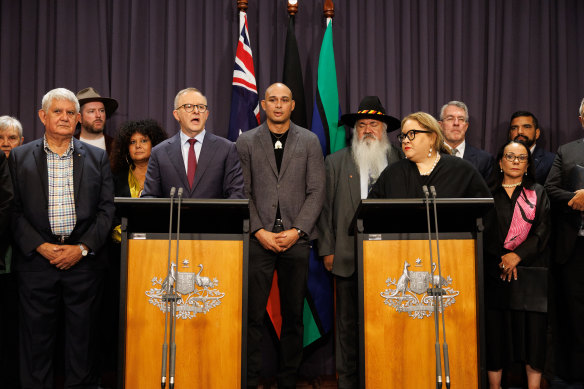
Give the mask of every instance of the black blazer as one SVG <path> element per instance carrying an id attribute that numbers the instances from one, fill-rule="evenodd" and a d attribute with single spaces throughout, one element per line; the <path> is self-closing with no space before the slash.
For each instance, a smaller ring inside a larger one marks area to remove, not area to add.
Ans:
<path id="1" fill-rule="evenodd" d="M 8 163 L 4 152 L 0 151 L 0 272 L 4 271 L 6 265 L 4 262 L 7 248 L 10 240 L 9 231 L 10 214 L 13 198 L 13 189 L 8 166 Z"/>
<path id="2" fill-rule="evenodd" d="M 534 162 L 535 174 L 537 183 L 544 185 L 547 177 L 550 171 L 554 161 L 556 155 L 553 153 L 547 151 L 540 147 L 536 146 L 532 154 L 532 158 Z"/>
<path id="3" fill-rule="evenodd" d="M 467 142 L 466 142 L 464 154 L 462 159 L 469 161 L 479 172 L 486 182 L 490 175 L 495 162 L 493 156 L 489 153 L 483 150 L 474 147 Z"/>
<path id="4" fill-rule="evenodd" d="M 12 227 L 15 246 L 14 268 L 18 271 L 39 271 L 47 269 L 53 266 L 35 250 L 38 246 L 46 242 L 54 242 L 48 216 L 48 179 L 46 154 L 43 147 L 43 139 L 39 139 L 14 149 L 10 154 L 9 163 L 14 189 L 14 211 L 12 221 Z M 104 267 L 106 250 L 102 250 L 110 229 L 114 212 L 113 195 L 113 182 L 108 158 L 105 151 L 74 139 L 73 169 L 75 206 L 77 221 L 69 239 L 71 243 L 85 243 L 93 253 L 75 265 L 74 269 L 98 269 Z"/>
<path id="5" fill-rule="evenodd" d="M 555 261 L 561 264 L 566 263 L 570 258 L 573 252 L 577 237 L 577 233 L 581 222 L 581 213 L 572 209 L 567 204 L 574 195 L 574 190 L 584 188 L 572 188 L 569 181 L 572 170 L 576 165 L 584 166 L 584 141 L 582 139 L 560 146 L 544 186 L 552 203 L 552 213 L 554 225 L 555 242 L 554 257 Z"/>

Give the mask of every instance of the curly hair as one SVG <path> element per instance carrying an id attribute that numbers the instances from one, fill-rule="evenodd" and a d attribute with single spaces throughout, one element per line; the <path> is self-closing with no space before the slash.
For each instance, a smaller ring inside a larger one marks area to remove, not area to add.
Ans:
<path id="1" fill-rule="evenodd" d="M 153 119 L 147 119 L 136 121 L 128 121 L 121 126 L 114 141 L 113 148 L 110 158 L 112 173 L 117 174 L 124 171 L 131 167 L 135 167 L 129 155 L 129 147 L 131 138 L 135 133 L 139 133 L 149 138 L 153 147 L 167 139 L 167 135 L 164 129 Z"/>

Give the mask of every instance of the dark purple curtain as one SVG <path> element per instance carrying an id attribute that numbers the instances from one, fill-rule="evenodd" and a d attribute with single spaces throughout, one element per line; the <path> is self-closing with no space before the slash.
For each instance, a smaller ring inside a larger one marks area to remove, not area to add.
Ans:
<path id="1" fill-rule="evenodd" d="M 533 111 L 539 118 L 544 146 L 553 151 L 561 144 L 583 136 L 577 120 L 579 103 L 584 95 L 584 72 L 578 70 L 584 57 L 584 2 L 576 0 L 460 0 L 438 1 L 410 0 L 335 0 L 334 42 L 342 112 L 354 111 L 363 95 L 377 94 L 392 115 L 399 117 L 420 109 L 437 115 L 442 104 L 453 99 L 465 101 L 470 109 L 471 121 L 468 136 L 471 143 L 493 152 L 504 141 L 510 113 L 519 109 Z M 238 19 L 235 0 L 206 1 L 200 0 L 99 0 L 85 1 L 63 0 L 0 0 L 0 113 L 18 117 L 24 125 L 26 141 L 42 136 L 43 129 L 37 115 L 42 94 L 55 87 L 65 87 L 75 91 L 91 85 L 103 95 L 115 97 L 120 103 L 119 111 L 108 121 L 107 133 L 113 134 L 122 121 L 149 117 L 160 121 L 171 134 L 178 129 L 172 115 L 173 98 L 177 91 L 187 86 L 197 86 L 207 95 L 211 112 L 207 128 L 226 137 L 229 117 L 232 71 L 237 37 Z M 249 0 L 248 21 L 258 86 L 261 94 L 269 84 L 281 79 L 288 17 L 285 0 Z M 318 56 L 323 32 L 322 0 L 300 1 L 296 24 L 309 115 L 311 117 Z"/>

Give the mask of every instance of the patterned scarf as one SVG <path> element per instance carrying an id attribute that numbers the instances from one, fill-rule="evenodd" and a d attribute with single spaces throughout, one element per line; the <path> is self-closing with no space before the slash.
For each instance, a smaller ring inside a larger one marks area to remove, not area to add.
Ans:
<path id="1" fill-rule="evenodd" d="M 525 241 L 534 221 L 536 210 L 537 195 L 534 190 L 527 189 L 523 188 L 516 202 L 511 223 L 504 245 L 505 248 L 512 251 L 518 246 Z"/>

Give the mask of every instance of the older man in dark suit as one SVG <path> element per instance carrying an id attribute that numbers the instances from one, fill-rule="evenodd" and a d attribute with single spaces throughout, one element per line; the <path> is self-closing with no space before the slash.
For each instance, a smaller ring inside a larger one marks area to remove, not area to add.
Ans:
<path id="1" fill-rule="evenodd" d="M 174 136 L 162 142 L 153 148 L 149 162 L 142 197 L 169 197 L 171 187 L 184 188 L 184 197 L 191 198 L 244 198 L 243 189 L 243 177 L 237 151 L 234 143 L 224 138 L 219 137 L 207 131 L 205 125 L 209 115 L 206 97 L 197 88 L 187 88 L 178 92 L 175 98 L 173 115 L 180 125 L 180 131 Z"/>
<path id="2" fill-rule="evenodd" d="M 545 188 L 552 203 L 554 226 L 555 249 L 553 257 L 555 261 L 554 272 L 557 298 L 556 303 L 555 340 L 556 372 L 558 376 L 568 381 L 584 382 L 584 326 L 584 284 L 581 279 L 584 272 L 584 139 L 579 139 L 570 143 L 560 146 L 546 181 Z M 579 107 L 579 120 L 584 129 L 584 98 Z"/>
<path id="3" fill-rule="evenodd" d="M 20 358 L 22 388 L 47 388 L 53 386 L 53 360 L 59 312 L 64 312 L 65 338 L 65 387 L 97 388 L 96 349 L 97 319 L 101 293 L 106 251 L 103 247 L 110 230 L 114 212 L 113 197 L 113 182 L 106 152 L 74 139 L 73 134 L 79 118 L 79 104 L 74 94 L 67 89 L 59 88 L 50 91 L 44 96 L 39 116 L 45 127 L 44 137 L 12 150 L 9 163 L 14 189 L 14 211 L 12 223 L 14 242 L 14 265 L 18 278 L 20 313 Z"/>
<path id="4" fill-rule="evenodd" d="M 316 135 L 290 121 L 290 116 L 295 104 L 290 90 L 285 84 L 277 83 L 267 88 L 264 99 L 261 103 L 267 118 L 262 125 L 241 135 L 236 143 L 243 170 L 246 194 L 249 199 L 251 239 L 249 257 L 248 328 L 248 386 L 257 386 L 262 363 L 261 342 L 263 321 L 274 270 L 278 271 L 278 283 L 281 301 L 282 327 L 280 342 L 280 363 L 278 377 L 278 388 L 295 388 L 297 370 L 302 358 L 303 336 L 303 301 L 306 294 L 310 243 L 317 235 L 314 227 L 322 208 L 325 182 L 323 155 Z"/>
<path id="5" fill-rule="evenodd" d="M 361 199 L 367 198 L 370 189 L 384 169 L 390 164 L 399 160 L 403 155 L 400 149 L 390 144 L 386 133 L 400 128 L 400 121 L 388 115 L 377 96 L 367 96 L 361 101 L 357 113 L 343 115 L 342 120 L 345 125 L 354 129 L 352 145 L 329 155 L 325 160 L 326 176 L 326 196 L 322 212 L 317 225 L 319 234 L 318 245 L 319 255 L 324 256 L 324 266 L 335 275 L 336 291 L 336 364 L 339 388 L 355 388 L 359 387 L 357 360 L 358 345 L 357 278 L 355 270 L 355 244 L 354 237 L 349 235 L 349 227 Z"/>
<path id="6" fill-rule="evenodd" d="M 536 143 L 540 136 L 540 130 L 537 118 L 531 112 L 525 111 L 517 111 L 512 114 L 510 122 L 508 138 L 512 140 L 520 141 L 526 144 L 530 150 L 534 164 L 536 180 L 539 184 L 544 185 L 555 158 L 555 154 L 547 151 L 542 148 L 537 146 Z"/>
<path id="7" fill-rule="evenodd" d="M 439 123 L 442 129 L 445 139 L 445 143 L 451 150 L 453 155 L 468 161 L 476 168 L 484 179 L 487 180 L 491 173 L 494 163 L 494 159 L 492 155 L 485 151 L 472 146 L 466 142 L 465 138 L 469 125 L 469 114 L 467 105 L 460 101 L 450 101 L 441 108 Z"/>

